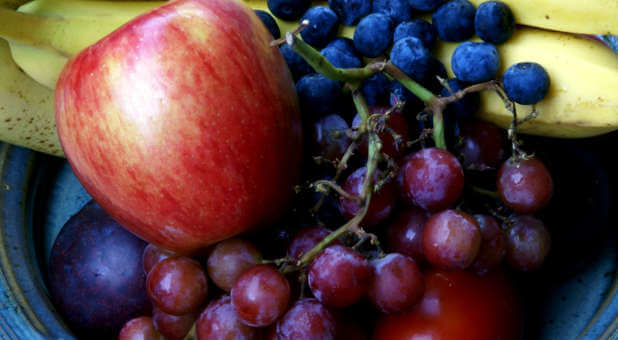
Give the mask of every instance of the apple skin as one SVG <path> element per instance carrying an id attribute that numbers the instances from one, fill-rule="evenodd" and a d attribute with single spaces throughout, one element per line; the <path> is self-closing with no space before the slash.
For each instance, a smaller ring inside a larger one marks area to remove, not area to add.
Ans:
<path id="1" fill-rule="evenodd" d="M 300 176 L 302 134 L 298 102 L 293 81 L 278 48 L 269 46 L 272 36 L 251 9 L 234 0 L 181 0 L 170 2 L 129 22 L 71 59 L 60 76 L 55 93 L 56 122 L 61 143 L 70 165 L 83 186 L 106 211 L 126 228 L 147 241 L 181 254 L 197 254 L 210 244 L 276 220 L 288 205 Z"/>

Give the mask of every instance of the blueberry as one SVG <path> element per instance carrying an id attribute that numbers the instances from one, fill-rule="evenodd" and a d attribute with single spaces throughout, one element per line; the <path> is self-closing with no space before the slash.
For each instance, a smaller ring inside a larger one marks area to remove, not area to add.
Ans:
<path id="1" fill-rule="evenodd" d="M 408 37 L 414 37 L 420 39 L 424 46 L 429 49 L 433 47 L 436 41 L 437 37 L 437 33 L 435 27 L 430 23 L 424 20 L 420 19 L 415 19 L 411 21 L 402 22 L 395 28 L 394 33 L 393 41 L 395 42 L 403 38 Z"/>
<path id="2" fill-rule="evenodd" d="M 508 97 L 512 100 L 523 105 L 531 105 L 537 103 L 545 97 L 549 89 L 550 81 L 549 77 L 545 69 L 539 64 L 532 62 L 522 62 L 510 66 L 506 71 L 503 78 L 504 89 Z"/>
<path id="3" fill-rule="evenodd" d="M 312 46 L 320 48 L 324 46 L 336 35 L 340 21 L 334 11 L 325 6 L 317 6 L 312 8 L 311 8 L 302 16 L 301 21 L 308 20 L 309 24 L 300 34 L 303 40 Z"/>
<path id="4" fill-rule="evenodd" d="M 388 103 L 391 84 L 387 77 L 381 73 L 376 73 L 376 74 L 364 80 L 361 86 L 361 91 L 368 105 L 370 106 L 387 105 Z"/>
<path id="5" fill-rule="evenodd" d="M 264 24 L 273 37 L 274 39 L 278 39 L 281 37 L 280 30 L 276 22 L 272 16 L 267 12 L 262 10 L 254 10 L 255 13 L 258 17 Z"/>
<path id="6" fill-rule="evenodd" d="M 496 75 L 500 65 L 500 58 L 497 50 L 494 45 L 489 43 L 469 42 L 462 42 L 454 51 L 451 58 L 451 64 L 453 72 L 458 79 L 466 82 L 477 83 L 492 80 Z"/>
<path id="7" fill-rule="evenodd" d="M 513 14 L 510 9 L 505 3 L 498 1 L 490 1 L 480 4 L 476 11 L 474 23 L 476 34 L 483 40 L 495 44 L 503 43 L 511 37 L 515 28 L 515 22 Z"/>
<path id="8" fill-rule="evenodd" d="M 389 17 L 380 13 L 373 13 L 361 19 L 354 32 L 353 38 L 356 49 L 363 55 L 367 57 L 377 57 L 387 50 L 392 41 L 392 24 Z"/>
<path id="9" fill-rule="evenodd" d="M 474 92 L 467 94 L 461 99 L 448 105 L 444 113 L 448 116 L 454 116 L 457 120 L 464 121 L 469 119 L 480 109 L 480 96 L 478 92 Z M 448 88 L 444 87 L 440 93 L 440 97 L 447 97 L 460 90 L 465 89 L 466 84 L 455 78 L 447 80 Z"/>
<path id="10" fill-rule="evenodd" d="M 372 7 L 371 0 L 328 0 L 328 4 L 331 9 L 336 13 L 340 20 L 343 25 L 348 26 L 352 26 L 356 24 L 360 19 L 370 13 Z"/>
<path id="11" fill-rule="evenodd" d="M 444 1 L 445 0 L 409 0 L 409 2 L 412 8 L 421 11 L 433 11 L 439 7 Z"/>
<path id="12" fill-rule="evenodd" d="M 319 52 L 334 66 L 340 68 L 357 68 L 362 66 L 361 60 L 354 54 L 337 48 L 333 46 L 328 46 L 323 49 Z"/>
<path id="13" fill-rule="evenodd" d="M 321 74 L 313 73 L 304 76 L 296 83 L 296 87 L 301 107 L 304 113 L 314 114 L 321 116 L 335 112 L 338 106 L 338 102 L 342 94 L 342 85 L 338 82 L 325 77 Z"/>
<path id="14" fill-rule="evenodd" d="M 283 44 L 280 48 L 280 50 L 291 72 L 293 79 L 297 80 L 307 74 L 314 72 L 311 66 L 298 54 L 287 44 Z"/>
<path id="15" fill-rule="evenodd" d="M 352 39 L 345 37 L 337 37 L 327 44 L 326 47 L 333 47 L 356 56 L 360 59 L 360 55 L 356 49 L 354 45 L 354 43 Z"/>
<path id="16" fill-rule="evenodd" d="M 394 25 L 396 25 L 400 23 L 411 19 L 412 15 L 412 9 L 410 5 L 408 0 L 373 0 L 372 11 L 375 13 L 381 13 L 386 15 L 390 17 Z"/>
<path id="17" fill-rule="evenodd" d="M 473 4 L 466 0 L 454 0 L 441 5 L 432 16 L 432 22 L 436 29 L 439 37 L 445 41 L 455 42 L 467 40 L 469 38 L 474 34 L 474 25 L 475 9 Z"/>
<path id="18" fill-rule="evenodd" d="M 420 40 L 414 37 L 409 37 L 398 40 L 393 46 L 390 55 L 390 62 L 419 83 L 428 77 L 430 73 L 432 64 L 432 57 L 429 51 L 425 48 Z"/>
<path id="19" fill-rule="evenodd" d="M 298 20 L 309 8 L 311 4 L 311 0 L 267 0 L 267 4 L 268 8 L 273 15 L 280 19 L 285 20 Z"/>

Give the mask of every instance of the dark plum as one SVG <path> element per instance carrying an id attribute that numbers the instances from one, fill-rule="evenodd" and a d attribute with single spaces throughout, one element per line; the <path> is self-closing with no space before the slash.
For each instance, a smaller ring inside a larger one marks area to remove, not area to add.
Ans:
<path id="1" fill-rule="evenodd" d="M 386 249 L 391 252 L 401 253 L 413 259 L 419 263 L 423 263 L 425 259 L 422 248 L 422 237 L 425 224 L 429 217 L 427 212 L 417 207 L 410 207 L 400 213 L 392 223 L 387 226 L 386 233 Z"/>
<path id="2" fill-rule="evenodd" d="M 474 218 L 463 212 L 456 210 L 445 210 L 431 216 L 427 222 L 423 233 L 422 246 L 424 254 L 429 263 L 438 268 L 449 270 L 464 269 L 470 266 L 475 259 L 479 251 L 481 242 L 481 233 L 478 225 Z"/>
<path id="3" fill-rule="evenodd" d="M 261 257 L 259 250 L 250 242 L 239 238 L 230 238 L 219 243 L 214 247 L 209 256 L 207 262 L 207 271 L 210 278 L 218 287 L 225 291 L 229 292 L 238 276 L 250 268 L 257 264 Z"/>
<path id="4" fill-rule="evenodd" d="M 551 238 L 549 233 L 542 221 L 532 216 L 518 216 L 513 219 L 512 223 L 509 224 L 506 233 L 506 246 L 507 248 L 506 259 L 510 266 L 519 271 L 528 271 L 538 269 L 543 263 L 549 252 L 551 245 Z"/>
<path id="5" fill-rule="evenodd" d="M 497 185 L 498 193 L 505 204 L 516 212 L 522 214 L 531 214 L 539 210 L 548 204 L 553 194 L 553 181 L 550 173 L 542 161 L 535 157 L 516 160 L 512 157 L 505 161 L 498 171 L 497 180 Z"/>
<path id="6" fill-rule="evenodd" d="M 515 20 L 512 12 L 506 4 L 500 1 L 487 1 L 479 5 L 476 11 L 474 23 L 476 34 L 483 40 L 490 43 L 497 44 L 503 43 L 512 36 L 515 28 Z"/>
<path id="7" fill-rule="evenodd" d="M 501 263 L 506 253 L 506 237 L 504 232 L 495 218 L 487 215 L 479 215 L 481 214 L 473 216 L 480 228 L 482 240 L 478 254 L 471 266 L 470 269 L 481 275 L 485 274 L 493 269 Z"/>
<path id="8" fill-rule="evenodd" d="M 497 168 L 503 160 L 505 153 L 505 138 L 503 130 L 490 123 L 482 121 L 474 121 L 464 126 L 462 133 L 462 141 L 460 151 L 462 159 L 462 163 L 465 168 L 470 168 L 480 170 L 484 170 L 490 168 Z"/>
<path id="9" fill-rule="evenodd" d="M 453 0 L 442 4 L 432 15 L 432 22 L 436 29 L 439 37 L 444 41 L 453 42 L 463 41 L 472 37 L 474 33 L 474 28 L 475 8 L 473 4 L 466 0 Z"/>
<path id="10" fill-rule="evenodd" d="M 517 103 L 524 105 L 530 105 L 535 104 L 544 98 L 548 94 L 550 83 L 550 79 L 545 69 L 539 64 L 532 62 L 522 62 L 510 66 L 505 72 L 503 77 L 504 89 L 509 98 Z"/>
<path id="11" fill-rule="evenodd" d="M 179 316 L 168 314 L 155 307 L 153 309 L 153 315 L 152 319 L 154 324 L 155 329 L 169 340 L 182 340 L 189 332 L 197 318 L 197 313 L 193 313 L 185 315 Z"/>
<path id="12" fill-rule="evenodd" d="M 437 148 L 425 148 L 407 157 L 400 169 L 400 189 L 408 201 L 428 211 L 439 211 L 447 208 L 456 202 L 462 192 L 464 184 L 464 176 L 462 168 L 458 160 L 449 152 L 445 150 Z"/>
<path id="13" fill-rule="evenodd" d="M 364 56 L 372 58 L 380 55 L 386 51 L 392 41 L 393 29 L 393 25 L 390 17 L 381 13 L 373 13 L 360 20 L 354 32 L 353 39 L 356 50 Z"/>
<path id="14" fill-rule="evenodd" d="M 424 292 L 424 281 L 422 273 L 414 260 L 401 254 L 396 253 L 392 253 L 371 262 L 374 272 L 373 278 L 368 289 L 368 297 L 372 304 L 379 310 L 384 313 L 396 313 L 404 311 L 410 308 L 422 300 Z"/>
<path id="15" fill-rule="evenodd" d="M 123 326 L 118 335 L 117 340 L 165 340 L 164 336 L 157 332 L 153 324 L 153 318 L 146 316 L 142 316 L 130 320 Z M 88 338 L 90 339 L 94 334 L 90 334 Z"/>
<path id="16" fill-rule="evenodd" d="M 273 37 L 275 39 L 279 39 L 281 37 L 281 33 L 279 28 L 275 20 L 274 19 L 268 12 L 261 10 L 255 9 L 257 10 L 254 10 L 255 13 L 260 19 L 264 24 Z"/>
<path id="17" fill-rule="evenodd" d="M 107 214 L 96 202 L 90 201 L 78 213 L 70 218 L 59 233 L 51 251 L 49 266 L 49 291 L 55 307 L 72 330 L 79 336 L 87 336 L 91 339 L 115 337 L 125 322 L 135 317 L 150 314 L 151 305 L 146 292 L 145 283 L 146 275 L 143 268 L 142 256 L 146 243 L 127 231 Z"/>
<path id="18" fill-rule="evenodd" d="M 301 22 L 305 20 L 309 21 L 309 25 L 305 29 L 301 31 L 300 35 L 305 42 L 317 48 L 324 47 L 329 41 L 333 39 L 337 32 L 339 25 L 339 19 L 334 11 L 325 6 L 315 6 L 306 11 L 300 20 Z"/>
<path id="19" fill-rule="evenodd" d="M 385 220 L 389 217 L 395 206 L 396 200 L 396 193 L 394 185 L 392 181 L 386 181 L 379 190 L 372 195 L 368 210 L 361 223 L 364 226 L 374 226 Z M 348 194 L 357 196 L 361 194 L 366 175 L 366 168 L 363 167 L 356 170 L 347 177 L 342 187 Z M 340 196 L 340 210 L 347 219 L 354 217 L 361 210 L 361 205 L 353 200 Z M 377 172 L 373 182 L 379 178 Z"/>
<path id="20" fill-rule="evenodd" d="M 217 340 L 224 339 L 247 340 L 261 340 L 261 330 L 256 328 L 251 327 L 244 324 L 238 318 L 234 310 L 229 296 L 223 296 L 209 303 L 207 307 L 202 311 L 196 323 L 196 334 L 198 340 Z"/>
<path id="21" fill-rule="evenodd" d="M 232 306 L 241 322 L 253 327 L 264 327 L 270 325 L 284 313 L 290 301 L 290 286 L 286 278 L 276 269 L 269 265 L 260 264 L 255 266 L 241 274 L 237 279 L 231 291 Z"/>
<path id="22" fill-rule="evenodd" d="M 180 256 L 167 258 L 156 264 L 149 273 L 146 280 L 146 287 L 148 295 L 154 305 L 166 313 L 178 316 L 196 312 L 206 299 L 208 290 L 208 286 L 206 274 L 200 263 L 188 257 Z"/>
<path id="23" fill-rule="evenodd" d="M 304 298 L 296 302 L 277 323 L 277 330 L 276 332 L 278 340 L 335 340 L 337 332 L 337 323 L 333 314 L 323 305 L 315 299 L 311 298 Z"/>
<path id="24" fill-rule="evenodd" d="M 357 302 L 366 292 L 373 276 L 373 271 L 368 261 L 360 254 L 350 248 L 340 245 L 332 245 L 323 250 L 313 261 L 310 266 L 308 273 L 308 283 L 312 293 L 320 302 L 328 306 L 335 307 L 347 307 Z"/>

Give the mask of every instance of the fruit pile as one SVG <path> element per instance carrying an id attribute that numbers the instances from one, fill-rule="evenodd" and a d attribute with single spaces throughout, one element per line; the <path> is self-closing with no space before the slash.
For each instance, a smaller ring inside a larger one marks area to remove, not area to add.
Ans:
<path id="1" fill-rule="evenodd" d="M 153 306 L 152 316 L 140 316 L 125 323 L 118 339 L 182 339 L 193 336 L 199 339 L 352 339 L 422 336 L 442 308 L 467 322 L 462 307 L 472 300 L 494 324 L 478 339 L 517 338 L 520 319 L 517 297 L 505 276 L 504 262 L 512 269 L 524 272 L 540 268 L 552 245 L 547 227 L 534 215 L 548 204 L 554 190 L 552 177 L 542 160 L 524 149 L 518 136 L 518 126 L 539 115 L 533 106 L 545 99 L 551 81 L 543 66 L 532 61 L 510 65 L 504 74 L 498 74 L 502 62 L 496 45 L 506 42 L 517 28 L 510 8 L 502 2 L 490 1 L 476 7 L 466 0 L 440 1 L 330 1 L 328 6 L 310 7 L 310 1 L 269 0 L 269 11 L 284 20 L 299 20 L 298 29 L 281 37 L 280 28 L 267 11 L 255 11 L 271 34 L 272 49 L 279 48 L 294 79 L 302 113 L 305 152 L 302 167 L 302 178 L 290 208 L 270 229 L 253 231 L 215 243 L 202 255 L 196 245 L 184 246 L 172 231 L 155 240 L 179 247 L 176 252 L 150 244 L 142 252 L 146 291 Z M 72 165 L 83 173 L 82 182 L 100 196 L 93 177 L 80 167 L 79 135 L 69 137 L 72 103 L 65 85 L 82 81 L 74 70 L 89 64 L 89 57 L 81 55 L 70 63 L 59 84 L 59 117 L 69 116 L 60 130 Z M 507 131 L 474 118 L 479 108 L 481 90 L 499 98 L 513 119 Z M 451 65 L 455 78 L 448 79 L 445 67 L 430 51 L 438 40 L 461 42 L 452 54 Z M 352 38 L 335 37 L 341 25 L 357 25 Z M 456 325 L 446 325 L 437 320 L 441 334 L 457 334 L 463 330 Z M 530 115 L 518 120 L 515 103 L 532 106 Z M 433 12 L 431 22 L 411 17 L 414 11 Z M 113 45 L 113 36 L 99 44 L 100 51 Z M 484 42 L 466 41 L 476 33 Z M 271 72 L 288 73 L 285 68 Z"/>

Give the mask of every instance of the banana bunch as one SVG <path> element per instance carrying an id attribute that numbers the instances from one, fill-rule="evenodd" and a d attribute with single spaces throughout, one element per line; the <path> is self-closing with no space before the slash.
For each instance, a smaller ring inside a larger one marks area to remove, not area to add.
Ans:
<path id="1" fill-rule="evenodd" d="M 584 38 L 580 34 L 618 34 L 618 3 L 614 0 L 592 0 L 583 5 L 579 1 L 549 0 L 541 2 L 529 0 L 503 0 L 511 7 L 518 23 L 530 26 L 516 30 L 516 34 L 507 42 L 498 47 L 501 54 L 504 69 L 514 63 L 522 61 L 536 61 L 546 68 L 551 78 L 551 87 L 548 96 L 535 107 L 539 117 L 520 125 L 520 132 L 540 135 L 571 138 L 593 136 L 618 129 L 618 56 L 600 43 Z M 0 63 L 0 140 L 54 155 L 62 155 L 55 127 L 53 101 L 53 92 L 58 75 L 69 58 L 131 19 L 162 4 L 156 1 L 35 0 L 24 4 L 24 0 L 0 0 L 0 39 Z M 506 128 L 510 124 L 512 117 L 498 96 L 490 92 L 482 94 L 482 109 L 479 116 Z M 441 43 L 433 53 L 450 69 L 450 56 L 456 44 Z M 267 10 L 266 0 L 242 0 L 252 8 Z M 282 32 L 293 30 L 298 23 L 277 20 Z M 339 35 L 352 37 L 353 27 L 343 27 Z M 518 107 L 518 112 L 523 118 L 531 108 Z M 470 0 L 477 6 L 484 0 Z"/>

